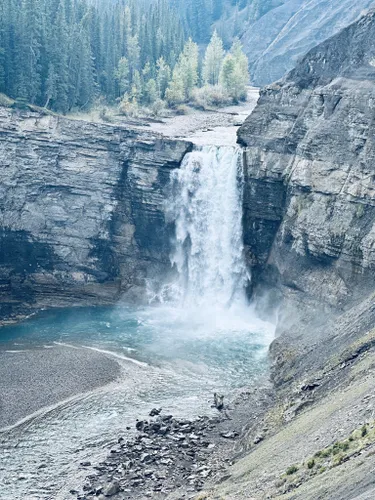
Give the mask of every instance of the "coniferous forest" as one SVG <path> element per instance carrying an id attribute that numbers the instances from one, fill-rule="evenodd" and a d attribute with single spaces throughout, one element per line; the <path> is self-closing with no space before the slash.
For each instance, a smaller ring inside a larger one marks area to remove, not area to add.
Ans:
<path id="1" fill-rule="evenodd" d="M 156 109 L 166 106 L 173 107 L 187 102 L 199 105 L 219 105 L 244 99 L 249 78 L 246 58 L 237 39 L 231 47 L 224 47 L 222 40 L 212 28 L 213 21 L 220 16 L 223 0 L 157 0 L 153 1 L 119 0 L 2 0 L 0 7 L 0 92 L 11 98 L 63 113 L 90 108 L 99 102 L 118 106 L 122 114 L 132 114 L 138 106 L 147 106 Z"/>

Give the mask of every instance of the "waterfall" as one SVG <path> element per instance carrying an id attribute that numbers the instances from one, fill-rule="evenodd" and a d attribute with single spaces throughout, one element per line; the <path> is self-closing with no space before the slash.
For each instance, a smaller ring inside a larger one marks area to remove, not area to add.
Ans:
<path id="1" fill-rule="evenodd" d="M 180 168 L 173 171 L 171 176 L 172 194 L 168 209 L 169 217 L 175 222 L 175 238 L 171 261 L 176 266 L 179 277 L 178 287 L 181 301 L 184 305 L 226 308 L 239 301 L 244 301 L 244 289 L 247 278 L 243 254 L 242 213 L 243 170 L 242 165 L 242 152 L 240 148 L 227 146 L 220 147 L 210 146 L 200 148 L 196 147 L 194 151 L 186 155 Z"/>

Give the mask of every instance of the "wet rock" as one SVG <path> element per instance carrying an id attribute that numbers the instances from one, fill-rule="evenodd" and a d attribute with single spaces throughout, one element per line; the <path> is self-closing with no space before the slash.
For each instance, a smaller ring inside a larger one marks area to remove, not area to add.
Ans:
<path id="1" fill-rule="evenodd" d="M 162 435 L 164 435 L 170 432 L 170 427 L 166 426 L 161 426 L 159 429 L 158 433 Z"/>
<path id="2" fill-rule="evenodd" d="M 156 433 L 160 432 L 161 426 L 161 424 L 157 422 L 155 422 L 150 425 L 150 430 L 155 433 Z"/>
<path id="3" fill-rule="evenodd" d="M 224 432 L 220 433 L 221 436 L 226 439 L 234 439 L 238 437 L 239 436 L 238 432 L 234 431 L 227 431 L 229 432 Z"/>
<path id="4" fill-rule="evenodd" d="M 113 482 L 103 488 L 103 493 L 105 497 L 110 497 L 115 495 L 119 493 L 120 491 L 120 486 L 117 482 Z"/>
<path id="5" fill-rule="evenodd" d="M 156 409 L 155 407 L 154 410 L 153 408 L 149 414 L 149 416 L 153 417 L 156 416 L 160 415 L 160 414 L 162 410 L 162 408 Z"/>
<path id="6" fill-rule="evenodd" d="M 141 462 L 144 463 L 149 463 L 153 461 L 154 459 L 151 455 L 147 453 L 143 453 L 141 456 Z"/>
<path id="7" fill-rule="evenodd" d="M 91 462 L 89 461 L 82 461 L 84 462 L 80 462 L 80 465 L 84 467 L 86 467 L 91 466 Z"/>

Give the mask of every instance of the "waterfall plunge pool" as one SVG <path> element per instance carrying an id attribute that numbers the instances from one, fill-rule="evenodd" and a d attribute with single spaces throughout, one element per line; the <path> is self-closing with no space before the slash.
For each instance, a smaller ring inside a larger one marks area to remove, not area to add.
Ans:
<path id="1" fill-rule="evenodd" d="M 166 305 L 137 308 L 133 307 L 67 309 L 46 311 L 20 324 L 2 328 L 0 339 L 0 353 L 38 349 L 57 349 L 66 345 L 79 349 L 100 351 L 106 356 L 113 357 L 121 368 L 121 375 L 116 381 L 36 414 L 30 419 L 0 434 L 0 445 L 2 457 L 0 468 L 0 491 L 6 491 L 12 500 L 25 499 L 67 498 L 69 489 L 75 485 L 78 479 L 79 462 L 101 460 L 103 452 L 116 437 L 129 434 L 125 427 L 134 428 L 135 418 L 145 418 L 152 407 L 162 407 L 164 412 L 187 418 L 209 413 L 213 391 L 225 394 L 234 389 L 252 384 L 266 369 L 266 353 L 273 336 L 273 325 L 258 320 L 250 308 L 240 311 L 219 311 L 202 314 Z"/>
<path id="2" fill-rule="evenodd" d="M 242 220 L 242 151 L 237 147 L 198 147 L 186 155 L 180 169 L 173 171 L 171 178 L 171 194 L 166 204 L 166 216 L 175 223 L 176 231 L 170 260 L 176 271 L 176 280 L 149 292 L 150 299 L 160 304 L 140 307 L 121 305 L 114 308 L 69 309 L 46 311 L 18 325 L 0 329 L 0 355 L 43 349 L 77 349 L 81 351 L 100 353 L 115 360 L 121 367 L 120 376 L 113 382 L 65 401 L 1 433 L 0 491 L 5 491 L 11 499 L 67 499 L 69 487 L 77 484 L 78 464 L 83 461 L 98 461 L 114 438 L 132 432 L 135 418 L 145 418 L 152 407 L 162 407 L 164 412 L 188 418 L 209 413 L 213 391 L 225 394 L 236 388 L 252 385 L 266 368 L 266 354 L 274 333 L 274 326 L 258 319 L 246 300 L 245 288 L 248 278 L 243 255 Z M 75 369 L 63 376 L 76 377 Z"/>

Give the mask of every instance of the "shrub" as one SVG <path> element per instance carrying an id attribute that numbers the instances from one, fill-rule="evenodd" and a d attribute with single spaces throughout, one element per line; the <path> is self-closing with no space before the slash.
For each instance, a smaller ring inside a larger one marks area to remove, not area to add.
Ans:
<path id="1" fill-rule="evenodd" d="M 2 93 L 0 93 L 0 106 L 5 107 L 11 107 L 14 102 L 14 101 L 4 94 Z"/>
<path id="2" fill-rule="evenodd" d="M 286 471 L 287 476 L 288 475 L 291 475 L 297 472 L 298 471 L 298 467 L 294 465 L 293 465 L 289 467 L 288 467 Z"/>
<path id="3" fill-rule="evenodd" d="M 128 117 L 137 117 L 139 114 L 139 109 L 137 101 L 134 97 L 130 99 L 128 94 L 125 94 L 119 105 L 119 112 L 124 115 Z"/>
<path id="4" fill-rule="evenodd" d="M 313 468 L 315 464 L 315 460 L 313 458 L 309 460 L 308 460 L 307 464 L 307 468 L 310 469 L 312 469 Z"/>
<path id="5" fill-rule="evenodd" d="M 184 115 L 188 114 L 188 107 L 184 105 L 180 104 L 182 105 L 177 106 L 176 110 L 176 114 L 179 115 Z"/>
<path id="6" fill-rule="evenodd" d="M 361 429 L 361 436 L 364 437 L 366 436 L 368 431 L 367 432 L 367 428 L 366 424 L 364 424 Z"/>
<path id="7" fill-rule="evenodd" d="M 195 88 L 192 93 L 191 100 L 192 105 L 200 109 L 205 109 L 209 107 L 217 107 L 224 106 L 232 103 L 232 101 L 228 93 L 222 86 L 218 85 L 206 85 L 201 88 Z"/>
<path id="8" fill-rule="evenodd" d="M 166 104 L 162 99 L 158 99 L 152 104 L 151 109 L 152 113 L 154 116 L 158 116 L 165 110 Z"/>
<path id="9" fill-rule="evenodd" d="M 99 115 L 100 119 L 105 122 L 111 122 L 113 121 L 112 117 L 108 114 L 108 111 L 106 107 L 102 107 L 100 110 Z"/>
<path id="10" fill-rule="evenodd" d="M 332 454 L 333 450 L 333 449 L 334 448 L 330 447 L 329 448 L 322 450 L 320 456 L 324 458 L 328 457 Z"/>

